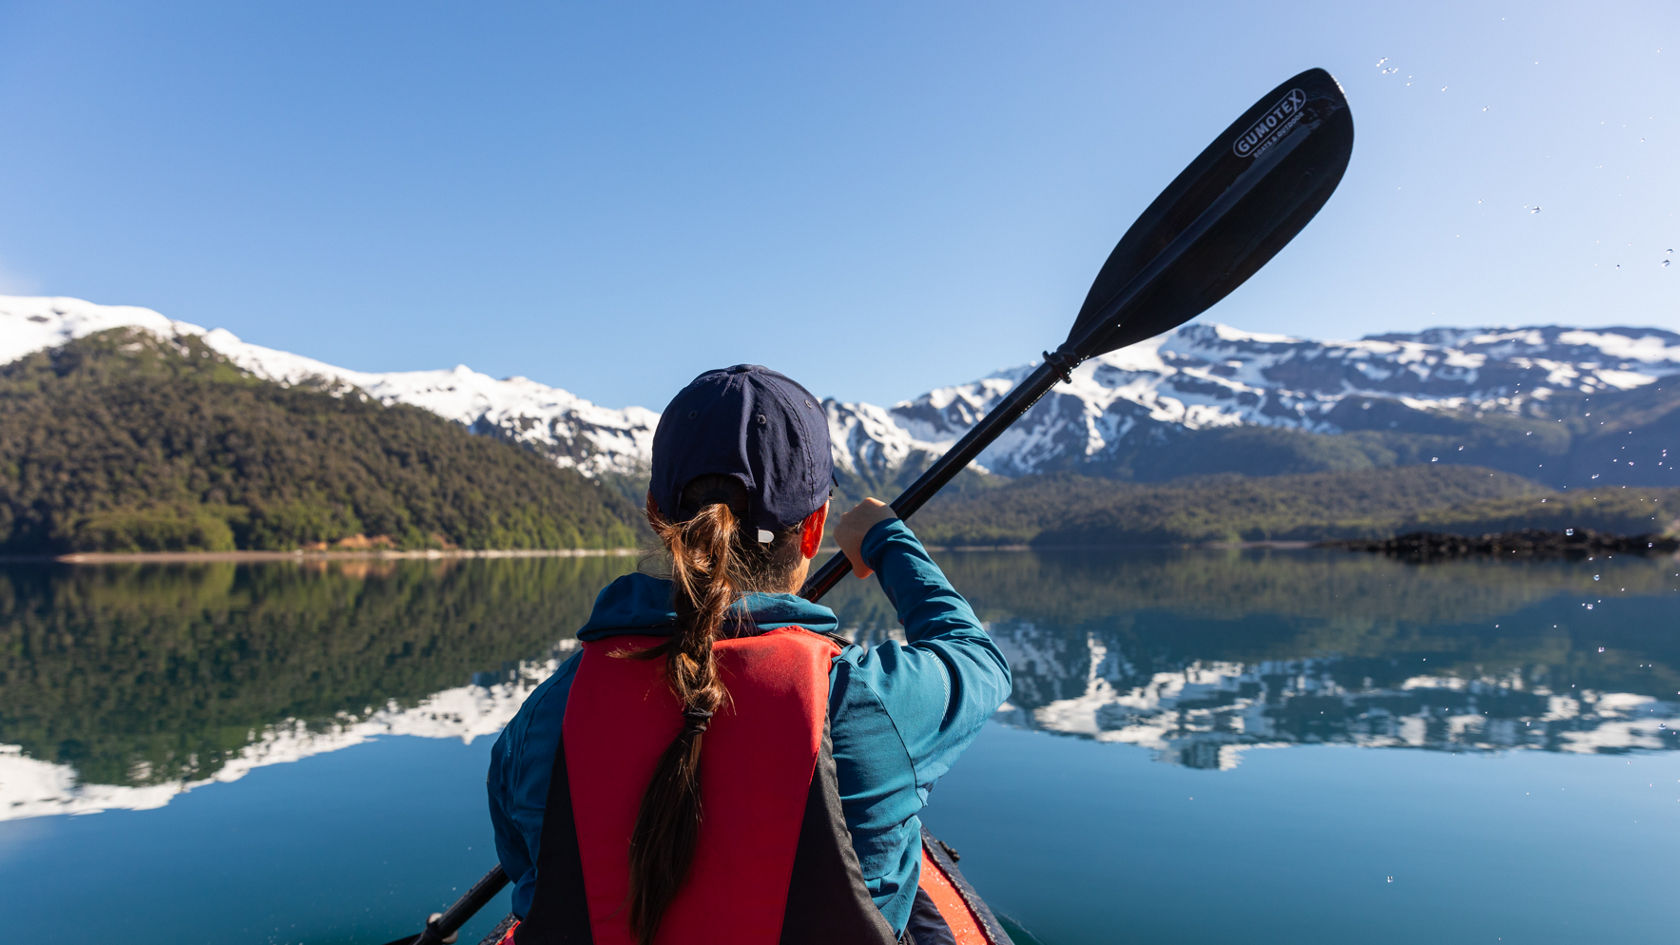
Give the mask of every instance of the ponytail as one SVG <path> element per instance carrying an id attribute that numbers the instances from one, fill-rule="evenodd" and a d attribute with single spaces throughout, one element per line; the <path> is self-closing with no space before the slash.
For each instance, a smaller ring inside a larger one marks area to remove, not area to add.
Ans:
<path id="1" fill-rule="evenodd" d="M 649 512 L 655 531 L 670 553 L 674 601 L 677 618 L 675 634 L 664 644 L 647 654 L 652 659 L 664 652 L 667 679 L 683 710 L 684 726 L 661 755 L 640 807 L 629 849 L 629 925 L 641 945 L 650 944 L 693 859 L 700 824 L 699 765 L 703 736 L 711 715 L 727 696 L 715 666 L 713 645 L 735 596 L 730 577 L 738 520 L 725 503 L 713 503 L 685 522 L 675 525 Z"/>
<path id="2" fill-rule="evenodd" d="M 768 545 L 742 540 L 745 488 L 732 478 L 708 477 L 690 484 L 689 490 L 705 494 L 697 514 L 676 524 L 664 518 L 650 500 L 647 517 L 669 555 L 677 629 L 667 641 L 638 655 L 646 659 L 665 659 L 667 680 L 682 709 L 683 727 L 659 758 L 639 810 L 629 849 L 629 925 L 640 945 L 650 945 L 694 858 L 701 819 L 699 770 L 703 737 L 713 714 L 728 698 L 714 659 L 713 644 L 726 630 L 731 605 L 746 591 L 785 584 L 798 560 L 795 526 Z"/>

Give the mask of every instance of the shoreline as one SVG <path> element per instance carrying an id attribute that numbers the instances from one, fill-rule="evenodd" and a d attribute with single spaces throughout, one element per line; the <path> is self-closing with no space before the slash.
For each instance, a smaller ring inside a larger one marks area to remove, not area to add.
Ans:
<path id="1" fill-rule="evenodd" d="M 637 548 L 612 548 L 608 549 L 493 549 L 451 550 L 433 549 L 411 550 L 265 551 L 171 552 L 82 552 L 59 555 L 22 555 L 0 556 L 0 564 L 17 563 L 101 564 L 120 563 L 188 563 L 383 560 L 439 560 L 469 558 L 615 557 L 641 555 L 645 550 Z"/>
<path id="2" fill-rule="evenodd" d="M 88 565 L 129 563 L 178 564 L 221 563 L 308 562 L 390 560 L 521 559 L 529 558 L 630 557 L 650 554 L 653 549 L 634 547 L 592 549 L 425 549 L 415 550 L 369 549 L 271 551 L 81 552 L 58 555 L 0 555 L 0 564 L 55 564 Z M 1396 544 L 1416 535 L 1409 535 L 1386 539 L 1278 540 L 1220 541 L 1114 545 L 1100 544 L 1033 545 L 1025 543 L 1003 543 L 992 545 L 925 544 L 928 551 L 963 553 L 1180 550 L 1235 551 L 1247 550 L 1369 552 L 1384 553 L 1380 546 Z M 1473 537 L 1437 535 L 1456 544 L 1514 537 L 1517 533 Z M 1597 539 L 1655 539 L 1662 544 L 1660 536 L 1592 536 Z M 1606 548 L 1602 551 L 1629 553 L 1652 553 L 1644 549 Z M 825 543 L 819 551 L 824 556 L 839 552 L 839 547 Z M 1460 553 L 1448 557 L 1473 557 L 1477 555 Z M 1655 553 L 1666 553 L 1668 548 L 1655 548 Z"/>
<path id="3" fill-rule="evenodd" d="M 649 549 L 628 547 L 601 549 L 441 549 L 395 550 L 388 549 L 267 551 L 259 550 L 144 552 L 79 552 L 57 555 L 0 555 L 0 564 L 48 563 L 82 565 L 129 563 L 249 563 L 303 561 L 503 559 L 562 557 L 628 557 L 649 553 Z M 1266 548 L 1296 551 L 1313 547 L 1310 541 L 1255 541 L 1249 542 L 1168 543 L 1147 545 L 1068 545 L 1038 546 L 1022 543 L 990 545 L 961 545 L 927 544 L 929 552 L 1006 552 L 1129 549 L 1241 549 Z M 825 544 L 820 548 L 823 555 L 838 553 L 839 547 Z"/>

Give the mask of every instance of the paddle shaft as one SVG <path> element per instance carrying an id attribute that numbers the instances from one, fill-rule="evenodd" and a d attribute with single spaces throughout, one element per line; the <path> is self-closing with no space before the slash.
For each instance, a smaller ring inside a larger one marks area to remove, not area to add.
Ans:
<path id="1" fill-rule="evenodd" d="M 461 926 L 494 898 L 509 883 L 509 878 L 499 863 L 478 880 L 471 888 L 445 911 L 428 920 L 424 929 L 417 935 L 395 940 L 385 945 L 441 945 L 457 932 Z"/>
<path id="2" fill-rule="evenodd" d="M 1118 328 L 1125 327 L 1135 303 L 1145 289 L 1169 269 L 1265 177 L 1266 166 L 1282 161 L 1300 139 L 1292 139 L 1257 159 L 1258 169 L 1221 195 L 1142 269 L 1124 284 L 1080 338 L 1070 339 L 1054 352 L 1046 352 L 1044 361 L 890 504 L 899 519 L 907 519 L 1020 418 L 1060 380 L 1070 379 L 1072 369 L 1088 357 L 1092 347 Z M 845 553 L 836 553 L 806 582 L 799 594 L 812 602 L 818 600 L 853 569 Z M 1158 332 L 1148 332 L 1137 340 Z"/>

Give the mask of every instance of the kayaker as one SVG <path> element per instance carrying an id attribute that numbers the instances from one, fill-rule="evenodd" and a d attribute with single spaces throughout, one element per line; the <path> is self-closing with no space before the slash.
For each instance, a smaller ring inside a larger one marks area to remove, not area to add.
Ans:
<path id="1" fill-rule="evenodd" d="M 610 943 L 894 941 L 934 906 L 917 889 L 922 854 L 919 816 L 930 791 L 1011 691 L 1004 657 L 908 527 L 884 503 L 868 498 L 840 517 L 833 534 L 860 577 L 874 573 L 904 625 L 906 640 L 865 647 L 836 642 L 834 612 L 797 596 L 822 538 L 834 478 L 827 421 L 817 399 L 796 382 L 765 367 L 741 365 L 700 375 L 672 399 L 655 430 L 647 513 L 672 577 L 626 574 L 602 590 L 578 638 L 584 646 L 534 691 L 494 745 L 487 781 L 497 854 L 513 885 L 514 940 Z"/>

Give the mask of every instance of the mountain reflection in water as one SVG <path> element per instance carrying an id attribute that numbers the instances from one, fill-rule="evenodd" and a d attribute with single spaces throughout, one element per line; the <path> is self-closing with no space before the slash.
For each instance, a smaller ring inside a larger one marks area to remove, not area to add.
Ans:
<path id="1" fill-rule="evenodd" d="M 967 592 L 1012 664 L 1013 697 L 997 718 L 1006 724 L 1152 748 L 1160 760 L 1203 768 L 1231 768 L 1243 747 L 1314 743 L 1468 751 L 1534 748 L 1550 751 L 1607 752 L 1680 748 L 1680 579 L 1675 561 L 1642 559 L 1536 563 L 1474 561 L 1422 566 L 1328 552 L 1259 552 L 1123 556 L 1063 553 L 946 555 L 948 569 Z M 878 614 L 862 625 L 881 626 Z"/>
<path id="2" fill-rule="evenodd" d="M 1466 562 L 1420 566 L 1335 553 L 1246 551 L 1165 553 L 941 553 L 939 559 L 985 620 L 1014 668 L 1014 696 L 998 717 L 1004 724 L 1148 747 L 1162 760 L 1197 767 L 1230 767 L 1245 747 L 1324 743 L 1445 750 L 1648 751 L 1680 748 L 1680 569 L 1673 560 L 1609 560 L 1575 563 Z M 152 807 L 197 784 L 394 733 L 469 738 L 497 731 L 567 651 L 599 588 L 636 562 L 631 557 L 72 567 L 16 564 L 0 571 L 0 819 L 121 807 Z M 891 608 L 879 592 L 848 581 L 828 599 L 849 631 L 866 642 L 897 632 Z"/>

